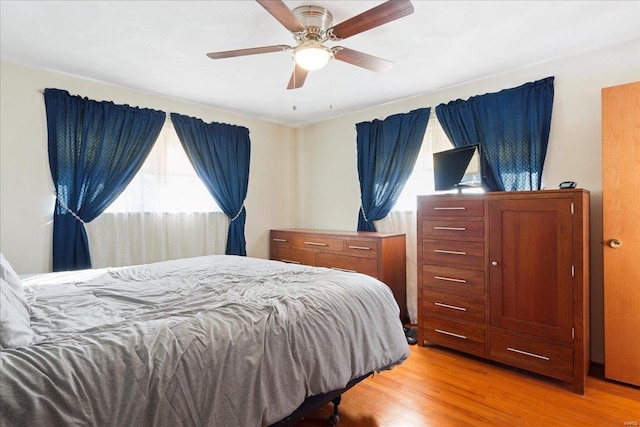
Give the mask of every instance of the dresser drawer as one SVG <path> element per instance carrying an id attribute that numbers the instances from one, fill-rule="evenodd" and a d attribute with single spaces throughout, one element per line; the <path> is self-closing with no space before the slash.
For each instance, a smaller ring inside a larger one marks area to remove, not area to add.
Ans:
<path id="1" fill-rule="evenodd" d="M 347 254 L 355 256 L 375 258 L 377 257 L 377 242 L 373 240 L 348 240 L 346 244 L 346 250 Z"/>
<path id="2" fill-rule="evenodd" d="M 341 252 L 345 252 L 345 239 L 328 237 L 320 235 L 306 234 L 293 234 L 293 243 L 296 248 L 305 249 L 312 249 L 326 251 Z"/>
<path id="3" fill-rule="evenodd" d="M 371 258 L 355 257 L 344 255 L 324 253 L 316 253 L 316 265 L 320 267 L 325 267 L 348 271 L 352 271 L 365 274 L 374 277 L 378 277 L 377 263 L 377 259 Z"/>
<path id="4" fill-rule="evenodd" d="M 459 268 L 445 267 L 433 265 L 423 264 L 422 269 L 422 280 L 423 286 L 437 292 L 441 292 L 462 295 L 483 297 L 485 293 L 485 274 L 483 270 L 476 270 Z"/>
<path id="5" fill-rule="evenodd" d="M 484 221 L 478 220 L 474 221 L 456 220 L 432 220 L 422 220 L 422 234 L 421 238 L 459 238 L 463 239 L 474 238 L 484 238 Z"/>
<path id="6" fill-rule="evenodd" d="M 300 251 L 293 249 L 289 248 L 271 247 L 270 259 L 280 261 L 297 264 L 302 264 L 307 265 L 314 266 L 316 261 L 316 253 L 309 251 Z"/>
<path id="7" fill-rule="evenodd" d="M 496 360 L 502 361 L 511 365 L 534 371 L 543 374 L 551 374 L 556 373 L 573 376 L 573 349 L 561 346 L 537 341 L 533 339 L 506 334 L 495 331 L 491 331 L 490 336 L 490 355 Z"/>
<path id="8" fill-rule="evenodd" d="M 285 247 L 289 248 L 293 246 L 292 245 L 293 236 L 291 232 L 275 230 L 270 230 L 270 243 L 271 247 Z"/>
<path id="9" fill-rule="evenodd" d="M 485 331 L 483 327 L 455 321 L 442 319 L 436 317 L 426 316 L 424 330 L 425 339 L 429 342 L 464 351 L 479 354 L 485 353 Z"/>
<path id="10" fill-rule="evenodd" d="M 433 199 L 427 198 L 420 200 L 420 205 L 418 208 L 422 217 L 484 217 L 484 200 L 472 200 L 466 199 L 460 200 L 454 197 L 451 198 L 443 198 Z"/>
<path id="11" fill-rule="evenodd" d="M 485 307 L 484 300 L 429 291 L 423 291 L 423 311 L 425 316 L 436 316 L 476 323 L 484 324 L 485 314 Z"/>
<path id="12" fill-rule="evenodd" d="M 422 239 L 423 251 L 423 260 L 428 263 L 439 264 L 452 264 L 477 268 L 481 269 L 485 266 L 484 247 L 484 242 L 473 242 L 446 240 L 442 240 Z"/>

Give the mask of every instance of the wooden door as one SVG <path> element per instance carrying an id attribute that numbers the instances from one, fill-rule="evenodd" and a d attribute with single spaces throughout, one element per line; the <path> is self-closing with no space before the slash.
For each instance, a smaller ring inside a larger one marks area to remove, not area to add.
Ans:
<path id="1" fill-rule="evenodd" d="M 572 342 L 573 313 L 572 258 L 573 241 L 572 222 L 572 197 L 559 196 L 551 198 L 523 198 L 491 200 L 489 207 L 490 231 L 489 237 L 490 285 L 490 317 L 492 326 L 570 343 Z"/>
<path id="2" fill-rule="evenodd" d="M 640 82 L 602 89 L 602 142 L 603 174 L 604 315 L 605 371 L 607 378 L 640 386 Z"/>

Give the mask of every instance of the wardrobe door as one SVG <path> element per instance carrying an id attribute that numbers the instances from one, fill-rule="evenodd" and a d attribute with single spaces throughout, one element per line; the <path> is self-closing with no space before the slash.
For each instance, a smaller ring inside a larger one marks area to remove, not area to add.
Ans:
<path id="1" fill-rule="evenodd" d="M 603 225 L 604 297 L 604 320 L 605 374 L 607 378 L 640 386 L 640 309 L 640 124 L 640 82 L 602 89 Z"/>
<path id="2" fill-rule="evenodd" d="M 491 200 L 489 205 L 490 225 L 489 242 L 490 280 L 490 312 L 491 326 L 511 331 L 525 333 L 572 344 L 573 310 L 573 296 L 572 275 L 573 267 L 572 198 L 559 196 L 554 198 L 508 199 Z"/>

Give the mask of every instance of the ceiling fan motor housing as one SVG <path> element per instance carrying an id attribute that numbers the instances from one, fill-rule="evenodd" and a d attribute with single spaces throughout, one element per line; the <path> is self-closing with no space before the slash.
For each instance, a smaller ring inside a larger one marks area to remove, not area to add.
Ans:
<path id="1" fill-rule="evenodd" d="M 327 39 L 326 32 L 332 25 L 333 18 L 331 13 L 327 10 L 321 7 L 312 5 L 304 5 L 296 8 L 292 10 L 293 13 L 300 22 L 305 26 L 304 32 L 293 34 L 299 43 L 308 40 L 312 40 L 323 41 Z"/>

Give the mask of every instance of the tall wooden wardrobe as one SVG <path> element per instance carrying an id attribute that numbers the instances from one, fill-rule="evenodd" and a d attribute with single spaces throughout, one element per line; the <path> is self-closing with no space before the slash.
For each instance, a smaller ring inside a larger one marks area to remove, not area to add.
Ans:
<path id="1" fill-rule="evenodd" d="M 602 89 L 603 224 L 604 298 L 604 340 L 605 376 L 610 379 L 640 386 L 640 161 L 640 82 Z"/>
<path id="2" fill-rule="evenodd" d="M 589 191 L 576 189 L 517 192 L 498 192 L 479 195 L 449 194 L 418 197 L 418 343 L 442 345 L 569 382 L 576 393 L 583 393 L 586 373 L 589 365 Z"/>

